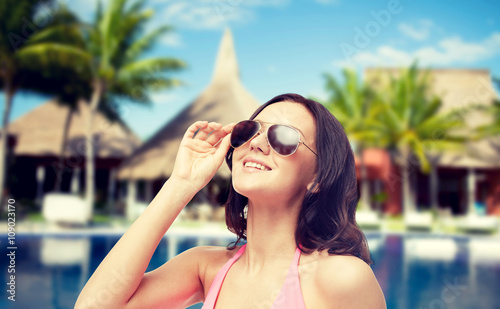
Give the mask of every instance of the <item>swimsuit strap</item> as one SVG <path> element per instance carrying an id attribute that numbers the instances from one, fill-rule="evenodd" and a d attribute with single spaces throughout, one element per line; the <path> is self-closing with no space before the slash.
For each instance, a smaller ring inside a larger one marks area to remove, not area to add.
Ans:
<path id="1" fill-rule="evenodd" d="M 295 265 L 296 268 L 298 268 L 299 261 L 301 253 L 301 250 L 298 248 L 296 248 L 295 254 L 293 259 L 291 267 L 293 267 Z"/>
<path id="2" fill-rule="evenodd" d="M 279 293 L 271 307 L 271 309 L 305 309 L 305 304 L 302 293 L 300 283 L 298 268 L 301 251 L 299 248 L 296 248 L 295 254 L 292 262 L 289 269 L 283 285 Z"/>
<path id="3" fill-rule="evenodd" d="M 299 261 L 301 253 L 300 249 L 296 248 L 295 254 L 282 287 L 279 293 L 271 307 L 271 309 L 305 309 L 305 305 L 302 294 L 298 270 Z M 224 266 L 219 271 L 213 281 L 203 305 L 201 309 L 214 309 L 222 284 L 229 269 L 242 254 L 245 251 L 246 245 L 245 243 L 232 258 L 228 260 Z"/>
<path id="4" fill-rule="evenodd" d="M 203 305 L 202 309 L 213 309 L 221 288 L 222 284 L 227 273 L 230 268 L 238 258 L 242 255 L 245 250 L 246 244 L 244 244 L 233 257 L 226 262 L 226 263 L 218 272 L 212 283 L 206 298 Z"/>

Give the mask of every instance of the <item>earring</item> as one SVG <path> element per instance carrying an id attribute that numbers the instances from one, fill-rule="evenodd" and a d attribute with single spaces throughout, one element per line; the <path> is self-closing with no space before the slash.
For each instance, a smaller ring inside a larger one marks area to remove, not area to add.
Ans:
<path id="1" fill-rule="evenodd" d="M 243 207 L 243 213 L 242 217 L 245 219 L 247 219 L 248 207 L 248 205 L 245 205 L 244 209 Z"/>

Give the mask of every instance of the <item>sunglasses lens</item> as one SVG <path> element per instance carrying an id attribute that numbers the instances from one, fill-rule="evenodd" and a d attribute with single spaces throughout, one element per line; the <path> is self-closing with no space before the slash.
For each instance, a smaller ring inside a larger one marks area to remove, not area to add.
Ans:
<path id="1" fill-rule="evenodd" d="M 259 131 L 260 127 L 259 123 L 252 121 L 242 121 L 237 124 L 234 127 L 231 134 L 231 138 L 230 143 L 232 147 L 236 148 L 241 146 L 251 139 L 255 134 Z"/>
<path id="2" fill-rule="evenodd" d="M 268 138 L 270 146 L 279 154 L 285 156 L 291 155 L 295 152 L 299 145 L 300 136 L 298 132 L 291 128 L 286 126 L 280 125 L 272 125 L 268 130 Z"/>

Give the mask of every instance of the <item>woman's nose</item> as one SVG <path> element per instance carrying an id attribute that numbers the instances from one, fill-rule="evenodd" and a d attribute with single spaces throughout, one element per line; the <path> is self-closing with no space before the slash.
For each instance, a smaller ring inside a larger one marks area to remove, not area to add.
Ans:
<path id="1" fill-rule="evenodd" d="M 265 132 L 259 132 L 250 142 L 250 150 L 256 149 L 261 151 L 265 154 L 267 155 L 268 154 L 270 150 L 270 145 L 269 147 L 265 134 L 267 133 Z"/>

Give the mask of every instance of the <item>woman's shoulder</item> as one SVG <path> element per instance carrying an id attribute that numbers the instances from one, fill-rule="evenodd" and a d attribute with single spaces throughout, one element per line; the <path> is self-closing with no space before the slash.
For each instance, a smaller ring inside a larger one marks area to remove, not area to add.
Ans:
<path id="1" fill-rule="evenodd" d="M 326 249 L 323 251 L 316 251 L 310 254 L 304 255 L 301 258 L 301 265 L 308 269 L 314 271 L 317 280 L 326 281 L 322 283 L 328 283 L 327 281 L 348 280 L 356 280 L 362 277 L 373 275 L 373 273 L 369 265 L 359 258 L 348 254 L 343 255 L 335 254 L 329 254 Z"/>
<path id="2" fill-rule="evenodd" d="M 349 254 L 341 255 L 333 254 L 332 256 L 325 251 L 320 254 L 318 261 L 322 271 L 318 273 L 320 275 L 318 279 L 323 280 L 342 280 L 344 283 L 347 280 L 357 281 L 365 277 L 373 275 L 373 271 L 368 264 L 359 258 Z"/>
<path id="3" fill-rule="evenodd" d="M 240 247 L 229 250 L 225 247 L 213 246 L 197 246 L 189 249 L 183 252 L 178 256 L 183 260 L 189 263 L 197 263 L 200 272 L 205 272 L 205 270 L 214 268 L 221 267 L 230 259 L 235 255 Z"/>
<path id="4" fill-rule="evenodd" d="M 187 250 L 185 253 L 194 259 L 198 261 L 199 272 L 200 276 L 204 282 L 206 278 L 210 282 L 221 267 L 236 254 L 241 246 L 238 246 L 233 249 L 229 250 L 225 247 L 215 246 L 197 246 Z"/>
<path id="5" fill-rule="evenodd" d="M 207 262 L 211 263 L 224 261 L 225 262 L 234 256 L 237 252 L 241 246 L 238 246 L 230 250 L 226 247 L 216 246 L 197 246 L 186 250 L 191 255 L 197 257 Z"/>
<path id="6" fill-rule="evenodd" d="M 321 252 L 315 252 L 306 256 L 304 266 L 311 271 L 312 278 L 311 282 L 317 290 L 319 295 L 323 295 L 326 303 L 344 304 L 346 308 L 356 308 L 365 304 L 380 304 L 380 306 L 375 306 L 372 308 L 385 308 L 385 301 L 380 286 L 370 266 L 365 262 L 359 258 L 352 255 L 343 255 L 329 254 L 326 250 Z M 343 306 L 338 307 L 343 308 Z"/>

